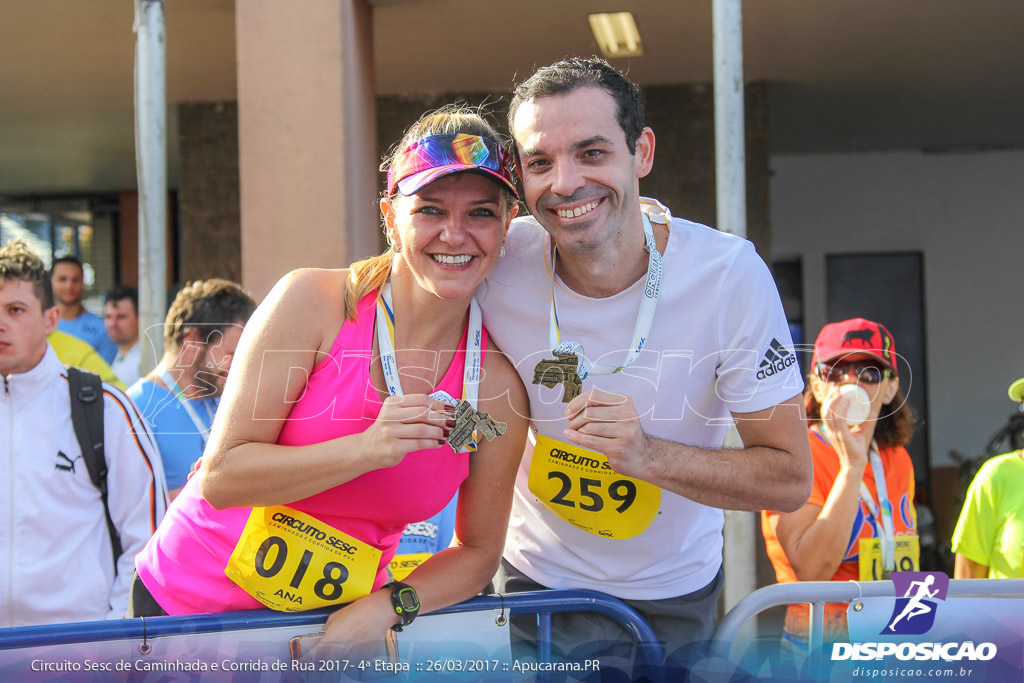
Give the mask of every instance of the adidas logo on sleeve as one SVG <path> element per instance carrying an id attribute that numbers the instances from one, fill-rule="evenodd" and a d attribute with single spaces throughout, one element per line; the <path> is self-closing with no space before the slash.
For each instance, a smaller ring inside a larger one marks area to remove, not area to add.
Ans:
<path id="1" fill-rule="evenodd" d="M 783 346 L 777 339 L 773 338 L 760 363 L 756 376 L 758 380 L 764 380 L 783 371 L 796 363 L 796 357 L 794 353 Z"/>

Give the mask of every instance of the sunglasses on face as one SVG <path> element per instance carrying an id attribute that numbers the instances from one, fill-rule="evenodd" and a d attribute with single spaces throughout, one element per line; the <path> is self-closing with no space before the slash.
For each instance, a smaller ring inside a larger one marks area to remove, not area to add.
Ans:
<path id="1" fill-rule="evenodd" d="M 891 376 L 891 370 L 870 363 L 840 362 L 830 365 L 819 363 L 817 367 L 817 375 L 824 381 L 835 383 L 841 383 L 852 374 L 858 383 L 871 384 L 879 384 L 883 379 Z"/>

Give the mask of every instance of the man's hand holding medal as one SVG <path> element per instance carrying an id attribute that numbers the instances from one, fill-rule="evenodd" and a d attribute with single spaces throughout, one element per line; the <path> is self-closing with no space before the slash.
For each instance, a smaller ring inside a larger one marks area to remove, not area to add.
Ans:
<path id="1" fill-rule="evenodd" d="M 581 394 L 569 402 L 565 410 L 568 426 L 563 435 L 566 440 L 584 447 L 604 454 L 615 472 L 642 480 L 652 479 L 649 469 L 652 463 L 649 437 L 642 431 L 640 420 L 633 402 L 630 397 L 598 389 L 593 389 Z"/>

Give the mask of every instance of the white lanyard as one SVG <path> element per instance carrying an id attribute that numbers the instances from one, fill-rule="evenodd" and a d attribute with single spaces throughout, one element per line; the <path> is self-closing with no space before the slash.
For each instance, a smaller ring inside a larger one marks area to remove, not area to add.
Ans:
<path id="1" fill-rule="evenodd" d="M 188 415 L 195 426 L 205 445 L 207 442 L 214 418 L 214 413 L 209 404 L 205 400 L 199 401 L 193 401 L 185 397 L 184 393 L 179 389 L 176 383 L 164 366 L 160 365 L 156 369 L 167 388 L 177 399 Z M 194 403 L 200 403 L 205 409 L 209 422 L 204 422 L 194 409 Z"/>
<path id="2" fill-rule="evenodd" d="M 650 219 L 646 212 L 642 212 L 645 241 L 645 249 L 649 254 L 647 274 L 630 348 L 627 352 L 621 365 L 595 364 L 586 359 L 582 345 L 570 340 L 562 341 L 559 328 L 556 298 L 555 273 L 555 255 L 552 259 L 552 281 L 551 310 L 549 326 L 549 343 L 555 353 L 576 355 L 578 359 L 577 372 L 582 380 L 591 374 L 602 375 L 617 373 L 631 366 L 639 356 L 645 344 L 651 328 L 660 292 L 663 268 L 661 255 L 657 248 Z M 664 211 L 666 223 L 671 217 L 666 207 L 657 203 L 658 207 Z"/>
<path id="3" fill-rule="evenodd" d="M 377 303 L 376 327 L 382 368 L 389 394 L 394 397 L 403 395 L 394 347 L 394 315 L 390 279 L 378 292 Z M 481 376 L 482 315 L 478 304 L 474 296 L 470 303 L 465 360 L 464 365 L 463 398 L 475 411 L 478 402 L 479 384 Z M 438 390 L 429 395 L 454 407 L 459 402 L 444 390 Z M 475 439 L 467 446 L 468 450 L 476 450 L 477 444 Z"/>
<path id="4" fill-rule="evenodd" d="M 876 522 L 882 522 L 878 530 L 881 537 L 881 543 L 883 567 L 885 571 L 890 572 L 895 569 L 895 535 L 892 508 L 887 491 L 884 471 L 877 445 L 873 440 L 869 453 L 869 457 L 879 497 L 880 505 L 876 503 L 863 481 L 860 482 L 860 495 Z"/>

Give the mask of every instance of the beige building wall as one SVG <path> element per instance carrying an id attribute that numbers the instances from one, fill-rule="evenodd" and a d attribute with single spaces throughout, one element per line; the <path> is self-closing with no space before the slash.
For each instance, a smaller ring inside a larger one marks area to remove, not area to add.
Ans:
<path id="1" fill-rule="evenodd" d="M 259 300 L 285 272 L 298 267 L 340 267 L 376 251 L 377 217 L 376 127 L 371 9 L 365 0 L 303 0 L 300 12 L 292 0 L 248 0 L 236 3 L 242 284 Z"/>

